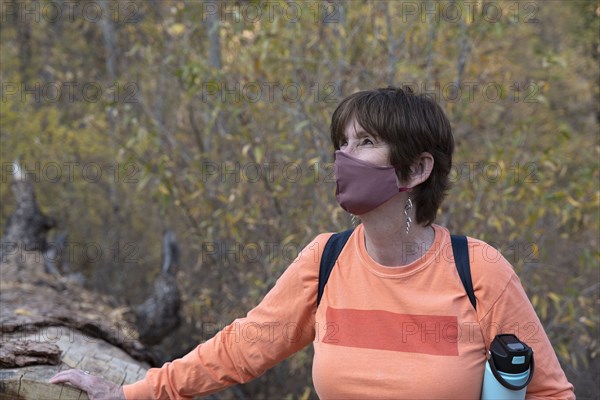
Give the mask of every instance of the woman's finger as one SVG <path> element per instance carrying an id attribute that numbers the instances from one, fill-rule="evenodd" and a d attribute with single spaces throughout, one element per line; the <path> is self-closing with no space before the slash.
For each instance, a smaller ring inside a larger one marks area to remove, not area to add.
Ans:
<path id="1" fill-rule="evenodd" d="M 69 381 L 74 370 L 70 369 L 72 370 L 67 370 L 59 372 L 49 379 L 49 382 L 54 384 L 57 383 L 64 383 Z"/>

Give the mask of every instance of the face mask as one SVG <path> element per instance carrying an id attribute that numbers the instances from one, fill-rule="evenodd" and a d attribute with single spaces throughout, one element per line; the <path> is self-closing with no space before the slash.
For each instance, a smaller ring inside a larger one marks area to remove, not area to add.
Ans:
<path id="1" fill-rule="evenodd" d="M 378 166 L 366 161 L 358 159 L 338 150 L 335 154 L 336 196 L 338 202 L 343 209 L 355 215 L 359 215 L 367 213 L 373 210 L 386 202 L 399 193 L 410 189 L 399 187 L 394 166 Z"/>

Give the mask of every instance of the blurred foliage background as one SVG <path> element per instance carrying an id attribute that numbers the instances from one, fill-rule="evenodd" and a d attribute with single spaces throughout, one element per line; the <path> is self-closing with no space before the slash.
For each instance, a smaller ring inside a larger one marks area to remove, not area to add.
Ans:
<path id="1" fill-rule="evenodd" d="M 438 98 L 452 122 L 457 145 L 452 189 L 439 214 L 437 223 L 496 245 L 516 268 L 579 398 L 598 398 L 599 267 L 599 56 L 600 4 L 596 1 L 485 1 L 481 2 L 353 1 L 206 2 L 198 1 L 1 1 L 1 141 L 2 175 L 0 224 L 13 212 L 9 163 L 18 157 L 34 183 L 42 210 L 58 220 L 57 232 L 66 231 L 73 246 L 68 256 L 71 269 L 86 275 L 86 285 L 131 305 L 142 302 L 160 268 L 160 242 L 163 229 L 174 229 L 184 253 L 178 278 L 184 295 L 184 324 L 161 345 L 170 358 L 182 355 L 258 303 L 300 249 L 320 232 L 348 228 L 351 219 L 336 205 L 328 124 L 338 101 L 357 90 L 403 84 Z M 311 349 L 307 349 L 238 391 L 249 398 L 314 398 L 311 382 Z"/>

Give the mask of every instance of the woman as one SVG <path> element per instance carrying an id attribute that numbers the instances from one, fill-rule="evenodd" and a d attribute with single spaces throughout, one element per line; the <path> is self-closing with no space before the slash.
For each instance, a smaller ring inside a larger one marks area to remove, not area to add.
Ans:
<path id="1" fill-rule="evenodd" d="M 388 88 L 355 93 L 342 101 L 332 116 L 331 136 L 336 152 L 337 199 L 345 210 L 359 216 L 362 223 L 354 230 L 340 255 L 317 308 L 317 290 L 320 256 L 331 234 L 320 234 L 303 250 L 257 307 L 184 357 L 160 368 L 149 370 L 144 380 L 122 388 L 77 370 L 64 371 L 51 379 L 53 383 L 67 382 L 89 392 L 92 398 L 115 397 L 130 399 L 155 398 L 184 398 L 216 392 L 232 384 L 247 382 L 313 341 L 314 346 L 313 379 L 319 398 L 357 399 L 442 398 L 480 398 L 486 355 L 496 333 L 513 333 L 534 349 L 536 370 L 527 392 L 528 398 L 574 398 L 573 388 L 564 375 L 541 324 L 509 263 L 492 247 L 476 239 L 468 238 L 472 277 L 477 306 L 473 308 L 461 283 L 451 255 L 449 231 L 433 223 L 448 186 L 454 144 L 450 124 L 439 105 L 429 98 L 402 89 Z"/>

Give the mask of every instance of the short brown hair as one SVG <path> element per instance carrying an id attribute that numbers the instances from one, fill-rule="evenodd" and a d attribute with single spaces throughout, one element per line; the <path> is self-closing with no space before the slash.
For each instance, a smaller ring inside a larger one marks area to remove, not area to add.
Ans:
<path id="1" fill-rule="evenodd" d="M 414 197 L 417 223 L 429 225 L 434 221 L 439 207 L 450 185 L 449 175 L 451 168 L 454 141 L 449 120 L 437 102 L 425 95 L 413 93 L 409 87 L 401 88 L 388 87 L 354 93 L 343 100 L 332 115 L 330 134 L 332 142 L 336 150 L 340 150 L 340 146 L 346 139 L 344 133 L 346 127 L 353 118 L 369 133 L 378 137 L 390 145 L 390 164 L 396 166 L 400 179 L 405 180 L 411 175 L 410 167 L 418 158 L 421 153 L 428 152 L 433 156 L 434 164 L 430 177 L 414 189 Z"/>

